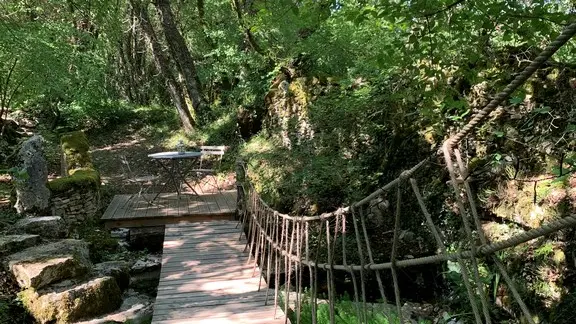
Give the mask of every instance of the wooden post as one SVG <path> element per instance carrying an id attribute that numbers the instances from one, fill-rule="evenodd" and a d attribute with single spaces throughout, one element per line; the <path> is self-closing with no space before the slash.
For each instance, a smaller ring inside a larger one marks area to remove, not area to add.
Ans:
<path id="1" fill-rule="evenodd" d="M 244 162 L 239 158 L 236 162 L 236 178 L 237 200 L 237 204 L 235 216 L 235 220 L 240 220 L 240 215 L 244 214 L 244 185 L 246 178 L 244 166 L 245 166 Z"/>

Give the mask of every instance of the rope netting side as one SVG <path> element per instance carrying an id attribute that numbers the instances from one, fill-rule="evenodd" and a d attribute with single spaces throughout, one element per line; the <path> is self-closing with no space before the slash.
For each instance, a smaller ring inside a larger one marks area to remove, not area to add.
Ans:
<path id="1" fill-rule="evenodd" d="M 458 263 L 476 323 L 491 323 L 489 302 L 478 269 L 478 258 L 487 257 L 493 261 L 529 324 L 533 322 L 532 316 L 505 267 L 495 253 L 552 233 L 564 228 L 576 226 L 576 215 L 570 215 L 516 235 L 506 240 L 490 243 L 482 229 L 468 175 L 468 171 L 459 151 L 455 147 L 477 127 L 500 104 L 576 33 L 576 23 L 572 23 L 521 73 L 459 132 L 444 143 L 442 152 L 450 178 L 450 185 L 454 194 L 465 237 L 459 243 L 457 252 L 448 253 L 445 241 L 428 210 L 416 181 L 412 176 L 428 164 L 429 158 L 421 161 L 381 188 L 359 201 L 349 206 L 316 216 L 296 216 L 279 213 L 270 207 L 255 190 L 246 172 L 246 166 L 239 162 L 238 171 L 243 174 L 238 181 L 240 220 L 247 237 L 246 249 L 250 252 L 249 261 L 265 269 L 267 287 L 266 304 L 271 281 L 274 276 L 274 302 L 276 309 L 280 303 L 278 296 L 281 289 L 284 293 L 283 304 L 284 314 L 288 313 L 291 306 L 290 290 L 295 290 L 294 306 L 297 324 L 302 320 L 300 314 L 304 303 L 310 303 L 312 322 L 317 324 L 319 307 L 327 307 L 331 324 L 336 320 L 336 273 L 346 273 L 352 281 L 355 310 L 360 321 L 367 322 L 367 299 L 366 282 L 368 273 L 375 275 L 382 302 L 387 301 L 380 271 L 389 269 L 392 277 L 396 312 L 402 324 L 403 319 L 400 288 L 397 270 L 401 268 L 450 261 Z M 403 185 L 412 191 L 439 252 L 435 255 L 402 260 L 397 258 L 402 219 L 402 209 Z M 394 188 L 396 196 L 392 246 L 389 262 L 376 263 L 366 226 L 366 213 L 374 199 L 380 199 Z M 346 244 L 350 237 L 354 238 L 359 261 L 355 263 L 349 261 Z M 319 301 L 322 285 L 327 297 L 326 303 Z M 309 287 L 309 297 L 303 297 L 304 285 Z M 325 277 L 319 275 L 319 269 L 325 273 Z M 340 245 L 340 254 L 335 253 Z M 477 237 L 481 245 L 475 244 Z"/>
<path id="2" fill-rule="evenodd" d="M 247 248 L 255 255 L 267 255 L 260 264 L 274 264 L 275 303 L 277 307 L 281 276 L 290 276 L 294 267 L 307 267 L 309 271 L 308 283 L 311 287 L 309 300 L 313 315 L 318 311 L 318 269 L 333 273 L 338 270 L 354 273 L 353 280 L 357 281 L 357 275 L 370 271 L 375 273 L 381 270 L 450 261 L 457 261 L 461 268 L 463 277 L 472 308 L 478 323 L 483 323 L 475 301 L 479 296 L 469 284 L 472 280 L 467 272 L 468 267 L 464 264 L 464 260 L 487 256 L 492 257 L 494 253 L 554 232 L 567 227 L 576 226 L 576 214 L 549 223 L 540 227 L 517 235 L 507 240 L 488 244 L 484 243 L 476 249 L 447 253 L 442 238 L 424 204 L 418 189 L 413 189 L 430 229 L 442 253 L 436 255 L 404 260 L 395 260 L 395 262 L 350 264 L 346 261 L 341 264 L 334 264 L 335 243 L 339 236 L 344 239 L 347 232 L 345 219 L 355 219 L 356 244 L 364 240 L 358 219 L 363 220 L 364 212 L 342 214 L 334 218 L 326 218 L 321 221 L 300 217 L 284 218 L 264 204 L 257 193 L 253 189 L 246 191 L 246 212 L 243 213 L 242 222 L 247 230 L 248 236 L 253 243 L 247 242 Z M 354 301 L 364 305 L 358 308 L 359 318 L 366 318 L 366 297 L 362 287 L 366 282 L 362 280 L 354 285 Z M 320 243 L 316 245 L 313 261 L 310 255 L 310 226 L 319 224 L 321 228 L 315 232 L 324 233 Z M 332 241 L 329 249 L 330 261 L 319 263 L 320 247 Z M 511 281 L 505 270 L 500 269 L 504 279 L 509 285 L 518 304 L 523 304 L 514 286 L 509 284 Z M 289 311 L 289 294 L 290 280 L 284 287 L 285 300 L 283 306 L 285 313 Z M 328 304 L 333 302 L 334 275 L 330 275 L 327 284 L 330 294 Z M 305 229 L 304 240 L 295 240 L 296 228 Z M 303 280 L 299 280 L 295 290 L 302 291 Z M 359 252 L 364 253 L 365 244 L 359 244 Z M 301 309 L 302 301 L 297 301 L 295 309 Z M 271 275 L 267 275 L 267 284 L 271 282 Z M 395 287 L 395 297 L 399 292 L 399 288 Z M 334 228 L 334 235 L 329 229 Z M 313 318 L 313 324 L 318 320 Z M 343 255 L 346 249 L 342 248 Z M 336 221 L 339 225 L 335 228 Z M 266 272 L 271 271 L 267 267 Z M 527 309 L 522 310 L 527 313 Z"/>

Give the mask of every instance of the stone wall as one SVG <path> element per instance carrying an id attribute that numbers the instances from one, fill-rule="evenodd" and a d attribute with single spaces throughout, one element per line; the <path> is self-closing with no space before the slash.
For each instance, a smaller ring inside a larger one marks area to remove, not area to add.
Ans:
<path id="1" fill-rule="evenodd" d="M 62 192 L 53 193 L 51 200 L 52 215 L 60 216 L 70 225 L 77 225 L 85 221 L 93 220 L 100 206 L 100 194 L 98 189 L 91 187 L 86 187 L 84 188 L 71 188 Z"/>
<path id="2" fill-rule="evenodd" d="M 85 221 L 89 221 L 93 220 L 100 207 L 100 176 L 98 171 L 94 169 L 89 151 L 89 147 L 87 139 L 83 132 L 79 131 L 63 135 L 61 139 L 61 146 L 63 153 L 63 176 L 48 182 L 48 187 L 51 193 L 50 207 L 53 215 L 62 217 L 68 225 L 77 225 Z"/>

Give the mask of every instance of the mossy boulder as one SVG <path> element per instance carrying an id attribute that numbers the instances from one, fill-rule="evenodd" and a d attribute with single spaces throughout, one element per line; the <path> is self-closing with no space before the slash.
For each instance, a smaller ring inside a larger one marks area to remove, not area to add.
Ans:
<path id="1" fill-rule="evenodd" d="M 70 175 L 72 170 L 78 169 L 93 168 L 92 160 L 89 151 L 89 144 L 86 135 L 81 131 L 77 131 L 64 134 L 61 138 L 61 147 L 63 154 L 64 161 L 63 162 L 65 171 Z"/>
<path id="2" fill-rule="evenodd" d="M 69 176 L 64 177 L 55 179 L 48 182 L 48 186 L 50 190 L 53 194 L 62 193 L 70 190 L 71 189 L 87 189 L 98 190 L 100 185 L 100 176 L 99 172 L 92 168 L 81 168 L 79 169 L 71 170 Z"/>
<path id="3" fill-rule="evenodd" d="M 69 287 L 40 290 L 28 289 L 20 293 L 19 296 L 24 306 L 37 321 L 41 323 L 55 323 L 59 324 L 75 322 L 79 320 L 93 317 L 108 313 L 117 309 L 122 303 L 121 291 L 113 277 L 106 277 L 96 278 L 82 284 Z"/>

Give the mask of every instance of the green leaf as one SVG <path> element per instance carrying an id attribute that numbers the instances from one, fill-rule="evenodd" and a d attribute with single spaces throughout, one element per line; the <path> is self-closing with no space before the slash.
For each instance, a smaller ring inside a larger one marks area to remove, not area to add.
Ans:
<path id="1" fill-rule="evenodd" d="M 503 137 L 506 134 L 502 131 L 494 131 L 494 135 L 499 138 Z"/>
<path id="2" fill-rule="evenodd" d="M 525 94 L 521 95 L 523 96 L 515 96 L 511 98 L 510 98 L 509 102 L 512 104 L 518 104 L 522 103 L 525 99 Z"/>
<path id="3" fill-rule="evenodd" d="M 550 112 L 551 108 L 548 106 L 542 106 L 542 107 L 534 109 L 534 111 L 532 112 L 539 114 L 548 114 Z"/>

